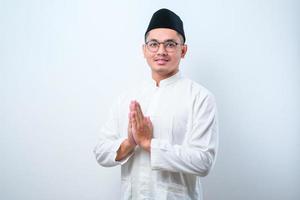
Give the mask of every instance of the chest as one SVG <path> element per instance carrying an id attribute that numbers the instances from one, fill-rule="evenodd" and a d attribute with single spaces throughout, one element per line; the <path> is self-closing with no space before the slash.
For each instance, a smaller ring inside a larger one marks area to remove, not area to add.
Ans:
<path id="1" fill-rule="evenodd" d="M 167 140 L 172 144 L 182 144 L 188 132 L 190 122 L 191 114 L 191 96 L 187 93 L 183 92 L 173 89 L 158 89 L 146 94 L 141 94 L 135 97 L 139 101 L 141 105 L 143 112 L 145 116 L 149 116 L 151 121 L 153 125 L 153 137 L 158 139 Z"/>

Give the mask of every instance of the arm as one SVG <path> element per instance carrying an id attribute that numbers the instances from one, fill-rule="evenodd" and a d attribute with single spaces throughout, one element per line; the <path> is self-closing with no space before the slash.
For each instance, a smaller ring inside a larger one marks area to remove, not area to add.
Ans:
<path id="1" fill-rule="evenodd" d="M 119 124 L 119 113 L 118 108 L 120 104 L 120 100 L 113 109 L 112 107 L 107 123 L 102 127 L 100 133 L 100 137 L 98 143 L 94 149 L 94 153 L 97 161 L 99 164 L 105 167 L 109 167 L 118 165 L 123 164 L 128 160 L 133 153 L 134 147 L 128 138 L 120 136 L 119 131 L 120 133 Z M 129 136 L 129 131 L 128 134 Z"/>
<path id="2" fill-rule="evenodd" d="M 218 129 L 216 111 L 216 107 L 214 99 L 212 96 L 207 96 L 203 99 L 197 98 L 193 104 L 191 128 L 189 129 L 184 142 L 182 145 L 172 145 L 169 141 L 156 139 L 152 139 L 151 144 L 151 165 L 153 170 L 163 170 L 175 172 L 179 172 L 199 175 L 200 176 L 206 176 L 213 165 L 216 155 L 218 143 Z"/>
<path id="3" fill-rule="evenodd" d="M 136 145 L 131 144 L 129 140 L 130 139 L 125 139 L 121 144 L 117 152 L 116 158 L 115 159 L 116 161 L 120 161 L 127 157 L 128 156 L 133 153 L 135 146 Z"/>

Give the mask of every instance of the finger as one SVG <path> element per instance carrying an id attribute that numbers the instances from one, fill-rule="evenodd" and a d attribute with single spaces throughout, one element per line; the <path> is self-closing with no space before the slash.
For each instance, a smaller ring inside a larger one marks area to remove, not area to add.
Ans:
<path id="1" fill-rule="evenodd" d="M 137 115 L 135 111 L 133 112 L 131 113 L 133 113 L 132 116 L 132 125 L 134 126 L 134 130 L 137 131 L 140 126 L 140 123 L 137 117 Z"/>
<path id="2" fill-rule="evenodd" d="M 151 119 L 150 121 L 150 116 L 149 118 L 149 124 L 152 131 L 153 131 L 153 125 Z"/>
<path id="3" fill-rule="evenodd" d="M 145 118 L 147 118 L 147 124 L 151 131 L 152 129 L 153 131 L 153 125 L 151 121 L 149 116 Z"/>
<path id="4" fill-rule="evenodd" d="M 142 126 L 143 122 L 141 117 L 140 116 L 139 112 L 138 111 L 138 102 L 135 101 L 134 104 L 134 111 L 133 109 L 134 114 L 134 118 L 136 121 L 137 128 Z"/>
<path id="5" fill-rule="evenodd" d="M 133 134 L 130 134 L 128 140 L 129 138 L 130 143 L 133 145 L 137 145 L 137 144 L 133 136 Z"/>
<path id="6" fill-rule="evenodd" d="M 134 99 L 133 101 L 131 101 L 129 106 L 129 110 L 132 111 L 134 110 L 135 103 Z"/>
<path id="7" fill-rule="evenodd" d="M 135 145 L 136 145 L 136 143 L 134 139 L 132 133 L 133 135 L 132 130 L 132 126 L 129 120 L 128 127 L 128 139 L 130 144 Z"/>
<path id="8" fill-rule="evenodd" d="M 145 117 L 146 120 L 148 125 L 151 125 L 151 121 L 149 116 Z"/>
<path id="9" fill-rule="evenodd" d="M 129 119 L 130 123 L 132 123 L 134 119 L 134 112 L 132 110 L 129 114 Z"/>
<path id="10" fill-rule="evenodd" d="M 135 112 L 131 112 L 130 114 L 131 124 L 132 130 L 136 131 L 137 129 L 137 123 L 135 117 Z"/>
<path id="11" fill-rule="evenodd" d="M 132 122 L 131 111 L 128 115 L 128 128 L 132 128 Z"/>
<path id="12" fill-rule="evenodd" d="M 140 106 L 138 102 L 136 106 L 137 118 L 138 122 L 139 120 L 139 122 L 141 126 L 144 122 L 144 117 Z"/>
<path id="13" fill-rule="evenodd" d="M 130 144 L 134 145 L 138 145 L 137 144 L 134 138 L 131 124 L 129 123 L 128 138 L 128 139 L 130 143 Z"/>
<path id="14" fill-rule="evenodd" d="M 131 113 L 129 113 L 128 116 L 128 128 L 131 128 L 132 126 L 132 118 L 131 120 L 132 116 L 131 118 Z"/>
<path id="15" fill-rule="evenodd" d="M 137 109 L 138 113 L 143 120 L 144 118 L 144 117 L 141 107 L 139 103 L 137 103 Z"/>

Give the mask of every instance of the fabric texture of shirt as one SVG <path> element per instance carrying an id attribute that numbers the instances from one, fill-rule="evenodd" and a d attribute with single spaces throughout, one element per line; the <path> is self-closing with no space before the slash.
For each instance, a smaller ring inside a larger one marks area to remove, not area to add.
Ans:
<path id="1" fill-rule="evenodd" d="M 100 137 L 97 145 L 94 150 L 97 161 L 100 165 L 108 167 L 121 165 L 121 199 L 136 199 L 179 200 L 186 199 L 196 200 L 202 199 L 202 189 L 200 178 L 207 175 L 214 164 L 217 152 L 218 140 L 217 110 L 214 96 L 205 88 L 199 84 L 189 79 L 184 77 L 179 73 L 161 81 L 158 88 L 154 80 L 148 81 L 143 84 L 121 96 L 112 109 L 108 120 L 101 130 Z M 151 141 L 151 153 L 145 151 L 137 146 L 132 154 L 120 161 L 115 160 L 119 148 L 121 144 L 127 137 L 129 105 L 132 100 L 137 100 L 140 104 L 143 112 L 145 116 L 150 116 L 153 126 L 153 138 Z"/>

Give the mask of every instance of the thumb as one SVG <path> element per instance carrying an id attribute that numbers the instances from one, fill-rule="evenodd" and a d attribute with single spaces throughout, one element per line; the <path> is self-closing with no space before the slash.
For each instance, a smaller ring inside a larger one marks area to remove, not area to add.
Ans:
<path id="1" fill-rule="evenodd" d="M 153 127 L 152 123 L 149 116 L 146 117 L 147 125 L 150 126 L 148 127 L 152 129 Z"/>

